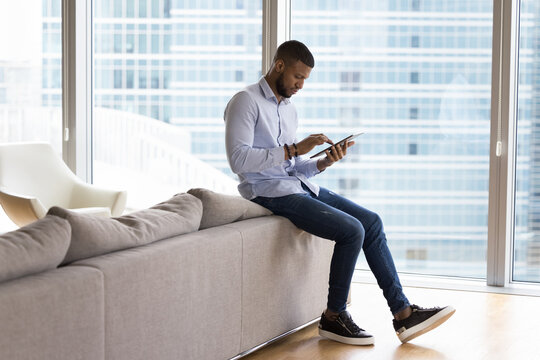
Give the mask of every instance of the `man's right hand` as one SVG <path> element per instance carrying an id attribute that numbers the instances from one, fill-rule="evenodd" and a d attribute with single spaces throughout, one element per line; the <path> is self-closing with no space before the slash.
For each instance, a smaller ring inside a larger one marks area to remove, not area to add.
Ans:
<path id="1" fill-rule="evenodd" d="M 333 145 L 333 143 L 326 135 L 322 134 L 312 134 L 296 144 L 297 148 L 298 155 L 302 155 L 306 154 L 312 150 L 316 146 L 326 143 Z"/>

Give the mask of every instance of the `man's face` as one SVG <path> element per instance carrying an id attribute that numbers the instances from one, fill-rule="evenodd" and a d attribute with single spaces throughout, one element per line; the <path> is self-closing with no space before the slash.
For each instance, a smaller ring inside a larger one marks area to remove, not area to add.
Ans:
<path id="1" fill-rule="evenodd" d="M 276 81 L 276 89 L 279 95 L 285 98 L 289 98 L 293 95 L 299 90 L 303 88 L 304 80 L 308 78 L 312 69 L 312 68 L 306 65 L 300 61 L 296 61 L 296 63 L 286 66 L 288 65 L 283 64 L 283 70 L 280 75 Z"/>

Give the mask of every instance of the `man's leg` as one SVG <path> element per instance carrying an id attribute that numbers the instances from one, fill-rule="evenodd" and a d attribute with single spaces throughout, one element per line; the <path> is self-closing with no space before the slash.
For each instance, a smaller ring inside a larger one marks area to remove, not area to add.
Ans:
<path id="1" fill-rule="evenodd" d="M 383 224 L 379 216 L 375 213 L 362 207 L 347 199 L 324 188 L 320 188 L 319 196 L 315 198 L 352 216 L 362 223 L 365 230 L 365 234 L 363 248 L 368 264 L 376 279 L 380 288 L 381 288 L 393 315 L 395 315 L 409 308 L 409 302 L 403 291 L 387 242 L 383 228 Z"/>
<path id="2" fill-rule="evenodd" d="M 364 235 L 364 229 L 361 223 L 353 217 L 335 208 L 313 198 L 311 194 L 295 194 L 282 197 L 274 198 L 257 197 L 253 201 L 271 210 L 274 214 L 286 217 L 299 228 L 317 236 L 335 241 L 335 245 L 330 268 L 328 303 L 326 311 L 322 314 L 319 324 L 319 334 L 329 339 L 353 345 L 371 345 L 375 342 L 373 336 L 356 325 L 346 310 L 346 302 L 357 258 L 362 246 Z"/>
<path id="3" fill-rule="evenodd" d="M 456 310 L 451 306 L 428 308 L 423 308 L 416 305 L 410 305 L 402 290 L 392 257 L 388 248 L 381 219 L 378 215 L 328 190 L 321 187 L 318 199 L 355 217 L 362 223 L 366 231 L 363 248 L 368 264 L 373 272 L 394 316 L 393 325 L 400 340 L 405 343 L 435 328 L 445 322 Z"/>
<path id="4" fill-rule="evenodd" d="M 294 194 L 286 196 L 273 198 L 257 197 L 253 201 L 271 210 L 274 214 L 286 217 L 299 228 L 317 236 L 335 241 L 334 251 L 331 262 L 329 284 L 328 309 L 333 312 L 339 313 L 346 309 L 346 302 L 356 262 L 364 240 L 364 229 L 360 221 L 345 213 L 314 198 L 309 194 Z"/>

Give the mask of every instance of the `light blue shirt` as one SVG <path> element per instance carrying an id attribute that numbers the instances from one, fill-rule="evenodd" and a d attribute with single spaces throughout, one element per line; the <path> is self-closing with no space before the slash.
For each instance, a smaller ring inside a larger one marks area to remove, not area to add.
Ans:
<path id="1" fill-rule="evenodd" d="M 302 182 L 318 196 L 319 186 L 309 182 L 308 178 L 318 174 L 317 159 L 310 159 L 299 156 L 295 158 L 292 143 L 296 141 L 296 132 L 298 125 L 298 121 L 296 109 L 289 99 L 283 98 L 280 104 L 263 76 L 258 83 L 249 86 L 235 95 L 229 102 L 224 113 L 226 132 L 225 136 L 227 157 L 232 171 L 238 175 L 241 182 L 238 187 L 240 194 L 247 199 L 252 199 L 259 196 L 268 197 L 279 197 L 296 193 L 306 193 L 302 187 Z M 283 144 L 288 144 L 293 158 L 289 160 L 285 160 Z"/>

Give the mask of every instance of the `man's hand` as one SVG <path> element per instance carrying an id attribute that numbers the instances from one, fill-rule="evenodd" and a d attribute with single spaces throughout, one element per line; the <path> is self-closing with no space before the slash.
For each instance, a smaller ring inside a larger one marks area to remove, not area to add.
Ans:
<path id="1" fill-rule="evenodd" d="M 317 167 L 319 171 L 324 171 L 328 167 L 332 165 L 336 162 L 339 161 L 345 157 L 347 153 L 347 149 L 355 144 L 353 140 L 341 146 L 338 144 L 331 147 L 331 149 L 326 151 L 326 157 L 317 161 Z"/>
<path id="2" fill-rule="evenodd" d="M 302 155 L 306 154 L 312 150 L 316 146 L 326 143 L 333 145 L 333 143 L 328 137 L 323 134 L 312 134 L 296 144 L 297 148 L 298 155 Z"/>

